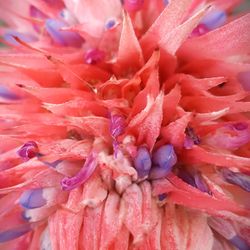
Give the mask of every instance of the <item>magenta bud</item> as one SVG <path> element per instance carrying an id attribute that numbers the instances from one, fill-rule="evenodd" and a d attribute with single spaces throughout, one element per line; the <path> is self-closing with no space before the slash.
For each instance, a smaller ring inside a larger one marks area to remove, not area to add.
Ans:
<path id="1" fill-rule="evenodd" d="M 84 58 L 85 62 L 85 63 L 90 64 L 96 64 L 102 61 L 103 61 L 104 57 L 105 57 L 105 53 L 104 52 L 97 49 L 91 49 L 87 51 Z"/>

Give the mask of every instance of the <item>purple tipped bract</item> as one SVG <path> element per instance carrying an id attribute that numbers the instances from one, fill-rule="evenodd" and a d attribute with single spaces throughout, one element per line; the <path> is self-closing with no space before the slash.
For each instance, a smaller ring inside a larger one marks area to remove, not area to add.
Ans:
<path id="1" fill-rule="evenodd" d="M 85 63 L 90 64 L 95 64 L 100 62 L 104 59 L 105 55 L 103 51 L 96 49 L 91 49 L 87 51 L 85 55 Z"/>

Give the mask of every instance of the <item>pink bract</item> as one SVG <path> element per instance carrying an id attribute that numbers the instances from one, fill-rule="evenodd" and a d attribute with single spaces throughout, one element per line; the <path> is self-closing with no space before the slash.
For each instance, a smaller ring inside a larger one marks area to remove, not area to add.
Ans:
<path id="1" fill-rule="evenodd" d="M 38 249 L 55 250 L 211 250 L 235 249 L 248 250 L 250 245 L 250 124 L 249 120 L 250 102 L 249 94 L 250 58 L 250 14 L 234 15 L 233 9 L 242 1 L 238 0 L 173 0 L 169 1 L 157 0 L 30 0 L 26 1 L 0 0 L 0 15 L 5 24 L 0 29 L 3 45 L 0 51 L 0 221 L 0 250 L 34 250 Z"/>

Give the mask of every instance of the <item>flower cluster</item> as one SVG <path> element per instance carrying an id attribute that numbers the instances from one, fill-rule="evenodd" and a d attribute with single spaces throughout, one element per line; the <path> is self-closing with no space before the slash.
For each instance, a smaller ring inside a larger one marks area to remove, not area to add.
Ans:
<path id="1" fill-rule="evenodd" d="M 170 0 L 29 0 L 25 1 L 9 0 L 0 2 L 0 15 L 5 24 L 0 28 L 2 41 L 5 45 L 0 52 L 0 138 L 0 221 L 0 249 L 117 250 L 132 249 L 136 250 L 183 249 L 191 250 L 250 249 L 250 205 L 249 201 L 250 181 L 250 124 L 249 120 L 250 102 L 249 98 L 250 82 L 250 14 L 233 15 L 233 9 L 239 4 L 239 0 Z"/>

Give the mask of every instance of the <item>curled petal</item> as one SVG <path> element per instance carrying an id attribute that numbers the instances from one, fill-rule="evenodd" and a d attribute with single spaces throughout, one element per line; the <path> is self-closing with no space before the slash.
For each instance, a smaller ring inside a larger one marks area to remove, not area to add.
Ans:
<path id="1" fill-rule="evenodd" d="M 36 143 L 37 142 L 31 141 L 29 141 L 25 143 L 17 152 L 17 154 L 21 157 L 26 160 L 30 159 L 38 155 L 39 149 L 38 151 L 38 147 Z"/>
<path id="2" fill-rule="evenodd" d="M 61 182 L 62 189 L 65 191 L 68 191 L 73 189 L 84 183 L 92 174 L 95 170 L 97 166 L 98 163 L 97 160 L 93 154 L 90 154 L 86 160 L 83 167 L 82 168 L 75 176 L 71 177 L 65 177 Z"/>

